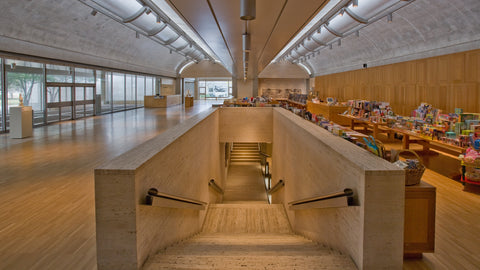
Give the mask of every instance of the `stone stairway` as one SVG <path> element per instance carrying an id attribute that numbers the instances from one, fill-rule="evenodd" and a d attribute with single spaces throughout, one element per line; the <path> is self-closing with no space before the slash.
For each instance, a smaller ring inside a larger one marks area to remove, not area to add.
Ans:
<path id="1" fill-rule="evenodd" d="M 259 148 L 258 143 L 233 143 L 230 159 L 231 162 L 260 162 L 261 158 L 259 152 Z"/>
<path id="2" fill-rule="evenodd" d="M 329 248 L 315 244 L 314 242 L 292 233 L 287 217 L 282 205 L 250 204 L 218 204 L 209 206 L 203 229 L 201 233 L 176 245 L 170 247 L 149 259 L 143 269 L 153 270 L 168 269 L 172 270 L 189 269 L 203 269 L 248 270 L 253 269 L 290 270 L 295 269 L 299 270 L 324 269 L 357 269 L 349 257 Z"/>

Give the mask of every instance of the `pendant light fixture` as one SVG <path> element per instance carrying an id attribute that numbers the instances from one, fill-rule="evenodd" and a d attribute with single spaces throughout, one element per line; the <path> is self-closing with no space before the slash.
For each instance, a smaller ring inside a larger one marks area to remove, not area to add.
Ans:
<path id="1" fill-rule="evenodd" d="M 254 20 L 256 17 L 256 0 L 241 0 L 240 3 L 241 4 L 240 9 L 240 19 L 243 20 Z"/>

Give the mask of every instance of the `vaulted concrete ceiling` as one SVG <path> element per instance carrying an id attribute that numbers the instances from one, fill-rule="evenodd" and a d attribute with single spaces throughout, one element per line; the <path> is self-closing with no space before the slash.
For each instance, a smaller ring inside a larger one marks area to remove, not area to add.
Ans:
<path id="1" fill-rule="evenodd" d="M 240 0 L 168 0 L 176 10 L 196 31 L 206 42 L 229 69 L 232 65 L 232 70 L 241 78 L 243 73 L 242 35 L 247 29 L 251 37 L 251 48 L 248 78 L 256 77 L 270 62 L 274 58 L 296 33 L 300 31 L 322 7 L 326 4 L 327 0 L 256 0 L 256 19 L 248 22 L 248 24 L 240 19 Z"/>
<path id="2" fill-rule="evenodd" d="M 92 9 L 84 4 L 92 0 L 1 0 L 0 5 L 2 12 L 0 19 L 0 50 L 88 64 L 175 77 L 180 68 L 186 61 L 185 57 L 176 53 L 144 36 L 136 38 L 135 31 L 102 14 L 91 15 Z M 361 29 L 358 36 L 350 35 L 342 38 L 341 46 L 335 45 L 304 61 L 304 65 L 310 68 L 314 75 L 319 75 L 361 68 L 362 64 L 377 65 L 460 51 L 480 48 L 480 0 L 411 0 L 407 6 L 393 13 L 393 22 L 387 23 L 385 17 Z M 257 0 L 257 15 L 255 20 L 249 22 L 248 30 L 251 34 L 252 47 L 248 77 L 254 78 L 263 72 L 280 78 L 282 74 L 273 74 L 268 66 L 271 61 L 282 49 L 323 7 L 333 0 Z M 241 0 L 165 0 L 210 47 L 227 69 L 242 77 L 242 34 L 247 26 L 239 17 Z"/>

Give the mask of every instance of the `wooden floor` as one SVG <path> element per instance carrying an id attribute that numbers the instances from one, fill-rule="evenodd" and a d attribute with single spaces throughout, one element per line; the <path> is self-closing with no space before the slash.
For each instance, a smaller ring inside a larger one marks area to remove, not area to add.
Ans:
<path id="1" fill-rule="evenodd" d="M 95 231 L 93 169 L 99 165 L 149 139 L 210 106 L 210 104 L 197 104 L 193 107 L 185 109 L 178 106 L 165 109 L 142 109 L 51 125 L 34 129 L 34 137 L 25 139 L 10 139 L 8 134 L 0 134 L 0 269 L 96 269 Z M 435 254 L 425 254 L 421 260 L 405 260 L 404 269 L 480 269 L 480 195 L 463 191 L 463 185 L 428 169 L 422 179 L 437 187 L 436 241 Z"/>

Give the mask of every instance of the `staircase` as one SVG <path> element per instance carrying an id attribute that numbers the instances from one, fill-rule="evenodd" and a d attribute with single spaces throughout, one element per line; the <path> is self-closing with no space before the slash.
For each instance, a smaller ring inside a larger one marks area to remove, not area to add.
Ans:
<path id="1" fill-rule="evenodd" d="M 258 143 L 233 143 L 230 159 L 231 162 L 260 162 L 261 158 L 259 152 L 259 148 Z"/>
<path id="2" fill-rule="evenodd" d="M 261 269 L 290 270 L 295 269 L 299 270 L 324 269 L 357 269 L 349 257 L 331 249 L 318 245 L 311 241 L 292 233 L 287 217 L 282 205 L 254 204 L 212 204 L 208 209 L 202 232 L 195 236 L 169 248 L 149 259 L 143 269 L 154 270 L 167 269 L 171 270 L 190 269 L 225 269 L 240 270 Z"/>

